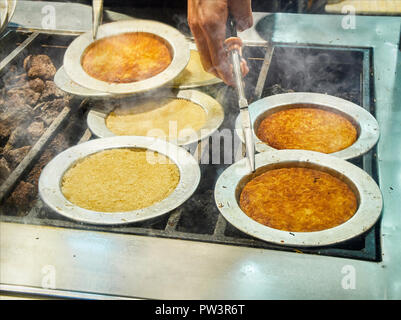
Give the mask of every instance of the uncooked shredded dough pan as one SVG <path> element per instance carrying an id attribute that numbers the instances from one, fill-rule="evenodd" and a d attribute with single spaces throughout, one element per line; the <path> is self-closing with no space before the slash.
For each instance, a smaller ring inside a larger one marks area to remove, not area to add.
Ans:
<path id="1" fill-rule="evenodd" d="M 224 110 L 220 103 L 210 96 L 202 92 L 195 90 L 181 90 L 174 93 L 170 91 L 166 91 L 165 93 L 158 93 L 158 97 L 151 97 L 145 98 L 146 100 L 155 101 L 155 104 L 162 99 L 167 98 L 188 100 L 200 106 L 206 114 L 206 122 L 200 130 L 191 132 L 192 134 L 169 140 L 171 142 L 178 145 L 187 145 L 201 140 L 213 134 L 220 126 L 224 119 Z M 92 107 L 88 114 L 87 121 L 88 126 L 94 135 L 101 138 L 115 136 L 117 135 L 109 129 L 106 124 L 107 117 L 114 108 L 113 104 L 99 101 Z M 129 99 L 129 103 L 135 109 L 135 100 Z"/>
<path id="2" fill-rule="evenodd" d="M 196 189 L 200 180 L 200 169 L 196 160 L 186 150 L 171 143 L 158 139 L 147 137 L 124 136 L 99 139 L 95 139 L 72 147 L 59 154 L 46 165 L 41 174 L 38 185 L 40 197 L 47 206 L 59 214 L 68 218 L 86 223 L 107 225 L 124 224 L 137 222 L 155 218 L 167 213 L 176 208 L 188 199 Z M 88 156 L 104 150 L 115 149 L 120 148 L 138 148 L 152 150 L 168 157 L 177 165 L 180 175 L 180 180 L 174 191 L 166 198 L 148 207 L 142 209 L 125 212 L 100 212 L 88 210 L 80 207 L 72 203 L 65 198 L 61 190 L 62 180 L 66 171 L 78 161 Z"/>

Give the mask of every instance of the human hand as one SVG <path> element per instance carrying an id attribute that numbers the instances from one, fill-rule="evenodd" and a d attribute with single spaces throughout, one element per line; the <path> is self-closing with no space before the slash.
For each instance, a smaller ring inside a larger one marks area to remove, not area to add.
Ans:
<path id="1" fill-rule="evenodd" d="M 224 43 L 226 36 L 226 25 L 229 12 L 236 21 L 237 31 L 243 31 L 253 25 L 251 5 L 251 0 L 188 0 L 188 22 L 193 35 L 200 55 L 203 68 L 207 71 L 222 79 L 227 84 L 233 86 L 234 82 L 232 71 L 232 66 L 228 55 L 224 47 Z M 246 61 L 242 59 L 241 64 L 241 69 L 244 77 L 249 71 Z"/>

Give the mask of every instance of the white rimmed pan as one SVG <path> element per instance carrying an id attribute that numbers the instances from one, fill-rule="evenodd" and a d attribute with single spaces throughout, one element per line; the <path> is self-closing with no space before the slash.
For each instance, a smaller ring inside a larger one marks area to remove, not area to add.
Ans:
<path id="1" fill-rule="evenodd" d="M 62 90 L 67 93 L 72 94 L 79 97 L 86 98 L 98 99 L 111 98 L 114 96 L 109 93 L 101 92 L 91 89 L 89 89 L 78 84 L 69 78 L 65 71 L 64 66 L 61 66 L 57 71 L 54 77 L 54 81 L 57 86 Z"/>
<path id="2" fill-rule="evenodd" d="M 146 99 L 156 99 L 157 102 L 161 98 L 174 98 L 188 100 L 202 107 L 206 115 L 206 121 L 204 125 L 201 129 L 186 136 L 183 136 L 178 139 L 170 140 L 169 141 L 178 145 L 187 145 L 201 140 L 213 134 L 220 126 L 224 119 L 224 110 L 220 103 L 208 95 L 196 90 L 181 90 L 175 93 L 169 92 L 157 98 L 150 97 Z M 106 125 L 106 119 L 109 113 L 115 108 L 107 103 L 102 107 L 101 101 L 96 103 L 100 106 L 92 108 L 88 114 L 87 121 L 88 126 L 92 133 L 98 137 L 110 137 L 115 135 Z M 132 106 L 135 107 L 135 101 L 132 101 Z"/>
<path id="3" fill-rule="evenodd" d="M 100 139 L 96 139 L 71 147 L 58 155 L 46 165 L 41 174 L 39 181 L 39 193 L 41 198 L 47 206 L 56 212 L 68 218 L 79 221 L 92 224 L 102 224 L 107 225 L 124 224 L 142 221 L 158 217 L 176 208 L 188 199 L 196 189 L 200 180 L 200 170 L 197 161 L 185 150 L 173 144 L 161 140 L 148 137 L 144 137 L 127 136 L 125 137 L 116 137 Z M 95 153 L 105 150 L 118 148 L 141 148 L 155 151 L 168 157 L 177 165 L 180 173 L 180 180 L 174 191 L 166 198 L 148 207 L 137 210 L 125 212 L 115 212 L 111 213 L 91 211 L 77 206 L 66 199 L 61 190 L 61 183 L 65 172 L 77 161 Z"/>
<path id="4" fill-rule="evenodd" d="M 187 78 L 183 80 L 181 80 L 178 78 L 172 81 L 171 86 L 175 88 L 182 89 L 190 89 L 199 87 L 212 85 L 220 83 L 222 83 L 222 79 L 215 77 L 215 76 L 206 80 L 200 78 L 195 75 L 191 74 L 189 74 Z M 196 43 L 190 42 L 189 43 L 190 52 L 197 52 L 197 48 L 195 44 Z M 187 68 L 182 71 L 185 72 L 188 70 Z M 199 68 L 203 68 L 203 66 L 199 65 Z"/>
<path id="5" fill-rule="evenodd" d="M 164 86 L 180 74 L 188 63 L 190 54 L 187 40 L 178 30 L 166 24 L 150 20 L 145 20 L 133 19 L 104 24 L 99 27 L 97 35 L 97 40 L 107 37 L 125 33 L 138 32 L 150 33 L 163 39 L 168 45 L 173 57 L 171 63 L 165 70 L 150 78 L 143 80 L 130 83 L 109 83 L 92 77 L 84 71 L 81 62 L 82 57 L 86 49 L 93 43 L 92 32 L 88 32 L 75 39 L 66 50 L 64 58 L 64 69 L 67 75 L 71 80 L 79 85 L 89 89 L 104 93 L 117 94 L 133 94 L 142 92 Z"/>
<path id="6" fill-rule="evenodd" d="M 0 33 L 5 29 L 8 23 L 9 7 L 9 2 L 6 0 L 0 0 Z"/>
<path id="7" fill-rule="evenodd" d="M 85 98 L 98 99 L 122 97 L 119 95 L 103 92 L 98 91 L 84 87 L 78 84 L 70 79 L 65 71 L 64 66 L 63 66 L 58 69 L 54 78 L 56 85 L 62 90 L 70 94 L 81 97 Z M 183 81 L 173 80 L 165 86 L 183 90 L 184 89 L 188 89 L 217 84 L 222 82 L 222 80 L 216 77 L 207 80 L 199 79 L 194 76 Z M 190 50 L 197 50 L 195 44 L 189 41 Z M 187 71 L 184 68 L 183 72 Z"/>
<path id="8" fill-rule="evenodd" d="M 358 167 L 342 159 L 333 156 L 311 151 L 295 150 L 281 150 L 261 153 L 256 155 L 256 172 L 250 176 L 246 158 L 241 160 L 228 167 L 219 177 L 215 187 L 215 198 L 216 204 L 224 218 L 234 226 L 243 232 L 261 240 L 281 245 L 310 247 L 332 245 L 359 236 L 371 228 L 376 222 L 380 216 L 383 205 L 381 191 L 373 179 L 364 171 Z M 254 177 L 272 169 L 284 168 L 285 167 L 304 167 L 324 171 L 338 178 L 347 183 L 358 199 L 358 208 L 353 217 L 341 225 L 325 230 L 313 232 L 289 232 L 268 227 L 257 222 L 246 215 L 239 207 L 239 197 L 244 185 Z"/>
<path id="9" fill-rule="evenodd" d="M 254 133 L 255 149 L 259 152 L 273 151 L 277 149 L 271 147 L 267 144 L 259 139 L 256 134 L 260 123 L 263 119 L 272 114 L 280 111 L 306 104 L 312 108 L 319 108 L 337 113 L 347 118 L 356 128 L 358 133 L 358 137 L 354 144 L 347 148 L 330 154 L 339 158 L 347 160 L 358 157 L 368 152 L 378 141 L 380 133 L 379 126 L 375 118 L 367 111 L 363 108 L 349 101 L 336 97 L 328 95 L 316 93 L 286 93 L 271 96 L 261 99 L 253 103 L 249 106 L 249 110 Z M 239 117 L 237 117 L 235 127 L 236 132 L 242 141 L 244 141 Z"/>

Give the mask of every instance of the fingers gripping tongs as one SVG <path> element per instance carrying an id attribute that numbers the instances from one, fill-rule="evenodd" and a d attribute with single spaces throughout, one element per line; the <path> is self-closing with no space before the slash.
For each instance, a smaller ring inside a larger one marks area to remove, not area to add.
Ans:
<path id="1" fill-rule="evenodd" d="M 242 50 L 242 40 L 237 35 L 235 21 L 229 16 L 228 21 L 228 26 L 230 34 L 230 37 L 225 40 L 225 47 L 232 59 L 233 73 L 238 99 L 242 128 L 244 136 L 246 148 L 246 153 L 250 166 L 251 172 L 255 172 L 255 153 L 251 121 L 248 108 L 248 102 L 245 95 L 244 85 L 243 81 L 241 68 Z"/>
<path id="2" fill-rule="evenodd" d="M 96 40 L 98 28 L 101 23 L 102 23 L 103 13 L 103 0 L 92 0 L 92 32 L 93 40 Z"/>

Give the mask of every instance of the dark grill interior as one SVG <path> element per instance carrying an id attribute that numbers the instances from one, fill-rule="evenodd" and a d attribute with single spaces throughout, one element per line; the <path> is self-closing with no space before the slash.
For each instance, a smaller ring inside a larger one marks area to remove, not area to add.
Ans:
<path id="1" fill-rule="evenodd" d="M 5 192 L 1 207 L 1 221 L 32 224 L 150 236 L 173 238 L 287 251 L 375 261 L 381 261 L 381 251 L 379 237 L 379 223 L 362 236 L 334 246 L 317 248 L 292 248 L 267 243 L 244 234 L 228 223 L 219 213 L 214 200 L 214 186 L 218 177 L 229 164 L 224 164 L 224 153 L 220 153 L 220 163 L 200 165 L 202 177 L 198 188 L 194 195 L 176 210 L 160 218 L 141 223 L 118 226 L 93 226 L 67 219 L 45 208 L 37 195 L 28 209 L 6 207 L 5 202 L 19 182 L 30 178 L 58 153 L 75 144 L 91 139 L 86 123 L 86 116 L 92 102 L 73 98 L 70 103 L 70 110 L 63 115 L 53 127 L 46 141 L 10 189 Z M 371 66 L 371 50 L 366 48 L 350 48 L 299 46 L 280 44 L 274 44 L 274 52 L 267 78 L 263 85 L 262 97 L 283 92 L 295 91 L 299 92 L 306 91 L 331 94 L 354 102 L 374 113 L 373 92 L 370 70 Z M 29 54 L 38 53 L 49 55 L 58 69 L 61 65 L 65 49 L 74 37 L 58 35 L 39 35 L 0 71 L 2 77 L 13 65 L 22 66 L 23 59 Z M 235 91 L 222 85 L 217 85 L 198 89 L 216 98 L 225 108 L 225 120 L 219 131 L 225 128 L 232 130 L 238 113 L 237 100 Z M 251 71 L 247 77 L 246 88 L 250 102 L 255 99 L 254 95 L 260 71 L 263 65 L 266 48 L 261 46 L 247 46 L 244 50 L 244 54 L 248 59 Z M 8 54 L 29 36 L 12 31 L 2 39 L 0 45 L 0 59 L 6 58 Z M 366 155 L 352 162 L 365 170 L 377 181 L 375 166 L 375 149 Z M 217 158 L 206 148 L 210 161 Z M 209 138 L 209 148 L 213 138 Z M 223 147 L 222 138 L 218 138 Z"/>

